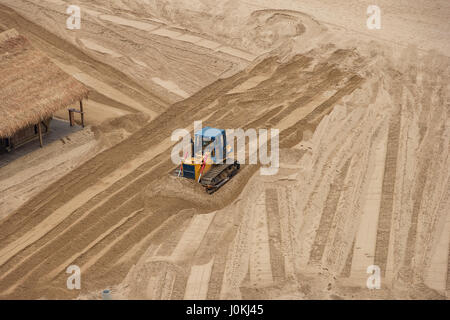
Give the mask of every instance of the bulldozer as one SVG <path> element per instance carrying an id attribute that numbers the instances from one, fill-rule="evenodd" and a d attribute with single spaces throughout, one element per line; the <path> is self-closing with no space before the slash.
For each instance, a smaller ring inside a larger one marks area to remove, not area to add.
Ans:
<path id="1" fill-rule="evenodd" d="M 208 194 L 214 193 L 225 184 L 240 170 L 240 163 L 236 160 L 230 161 L 227 156 L 232 152 L 231 146 L 227 145 L 227 136 L 225 130 L 208 127 L 205 127 L 195 133 L 193 141 L 191 138 L 191 155 L 189 158 L 187 153 L 180 165 L 175 171 L 176 176 L 195 180 L 203 186 Z"/>

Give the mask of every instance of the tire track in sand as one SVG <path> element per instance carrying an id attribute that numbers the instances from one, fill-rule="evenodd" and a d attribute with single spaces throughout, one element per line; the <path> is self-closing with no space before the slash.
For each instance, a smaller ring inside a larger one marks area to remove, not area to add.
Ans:
<path id="1" fill-rule="evenodd" d="M 272 275 L 275 282 L 279 282 L 284 280 L 285 274 L 284 258 L 282 253 L 281 242 L 281 233 L 280 218 L 278 198 L 278 194 L 277 189 L 269 188 L 265 190 L 266 195 L 265 197 L 266 203 L 266 207 L 269 231 L 269 242 L 270 256 Z"/>
<path id="2" fill-rule="evenodd" d="M 0 281 L 0 288 L 8 294 L 7 288 L 14 287 L 27 280 L 30 282 L 41 280 L 42 276 L 53 272 L 65 261 L 70 258 L 73 252 L 82 252 L 99 235 L 109 228 L 113 229 L 114 225 L 120 223 L 124 216 L 128 216 L 128 212 L 133 212 L 141 208 L 141 203 L 132 198 L 115 210 L 105 215 L 100 219 L 94 216 L 89 222 L 75 225 L 64 233 L 67 238 L 63 241 L 55 241 L 44 247 L 35 254 L 31 256 L 7 272 Z M 40 262 L 36 266 L 36 260 Z"/>
<path id="3" fill-rule="evenodd" d="M 268 213 L 266 209 L 266 204 L 268 200 L 265 197 L 266 193 L 263 193 L 257 200 L 252 210 L 250 245 L 249 267 L 250 285 L 260 286 L 271 285 L 273 281 L 270 248 L 269 240 L 268 219 Z"/>
<path id="4" fill-rule="evenodd" d="M 368 184 L 367 188 L 362 196 L 363 200 L 362 207 L 362 214 L 354 245 L 350 277 L 359 281 L 367 278 L 367 267 L 374 264 L 375 249 L 376 243 L 377 231 L 375 227 L 378 223 L 379 212 L 381 203 L 382 189 L 386 160 L 387 142 L 387 130 L 379 130 L 379 136 L 373 144 L 371 153 L 368 174 Z M 360 282 L 365 286 L 365 281 Z"/>
<path id="5" fill-rule="evenodd" d="M 335 178 L 331 185 L 320 221 L 311 250 L 311 254 L 309 264 L 316 265 L 321 263 L 326 245 L 330 236 L 330 232 L 333 221 L 334 221 L 338 203 L 341 196 L 342 187 L 350 164 L 350 158 L 340 170 L 340 173 Z"/>
<path id="6" fill-rule="evenodd" d="M 377 230 L 374 264 L 380 267 L 382 276 L 384 277 L 386 273 L 386 269 L 391 230 L 391 226 L 395 185 L 395 181 L 397 166 L 397 161 L 399 146 L 400 124 L 400 109 L 396 107 L 397 108 L 393 114 L 389 122 L 388 137 L 386 156 L 385 169 L 383 178 L 382 193 Z"/>

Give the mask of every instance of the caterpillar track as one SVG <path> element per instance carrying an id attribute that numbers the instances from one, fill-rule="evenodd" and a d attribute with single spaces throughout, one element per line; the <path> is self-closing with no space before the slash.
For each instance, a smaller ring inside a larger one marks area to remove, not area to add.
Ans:
<path id="1" fill-rule="evenodd" d="M 236 161 L 232 164 L 223 164 L 217 165 L 209 171 L 201 178 L 200 183 L 205 187 L 207 194 L 212 194 L 229 181 L 240 169 L 240 165 L 238 161 Z"/>

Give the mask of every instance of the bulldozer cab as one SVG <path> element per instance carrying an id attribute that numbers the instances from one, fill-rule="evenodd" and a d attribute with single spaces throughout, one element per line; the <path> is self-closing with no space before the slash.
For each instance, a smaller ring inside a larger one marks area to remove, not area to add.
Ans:
<path id="1" fill-rule="evenodd" d="M 203 160 L 206 156 L 211 161 L 216 164 L 224 162 L 226 155 L 226 134 L 225 130 L 208 127 L 206 127 L 195 133 L 193 148 L 193 153 L 196 158 L 201 157 Z"/>

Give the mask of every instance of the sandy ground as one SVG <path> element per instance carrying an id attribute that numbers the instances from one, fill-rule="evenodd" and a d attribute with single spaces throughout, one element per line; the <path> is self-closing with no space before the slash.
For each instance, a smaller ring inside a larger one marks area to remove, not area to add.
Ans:
<path id="1" fill-rule="evenodd" d="M 186 98 L 185 91 L 190 95 L 223 76 L 230 75 L 241 69 L 257 56 L 222 45 L 202 36 L 150 18 L 145 20 L 139 17 L 140 12 L 136 10 L 136 17 L 130 12 L 123 14 L 117 14 L 112 2 L 106 2 L 100 7 L 95 1 L 40 1 L 24 0 L 14 1 L 2 0 L 0 2 L 9 6 L 29 20 L 42 27 L 54 26 L 52 33 L 68 42 L 87 55 L 122 72 L 140 86 L 137 91 L 151 92 L 155 97 L 142 103 L 150 111 L 158 113 L 170 104 Z M 94 82 L 107 82 L 103 74 L 93 74 L 91 70 L 70 63 L 68 68 L 62 68 L 92 88 L 98 89 Z M 82 25 L 80 30 L 72 31 L 66 28 L 66 10 L 69 5 L 80 5 L 82 12 Z M 120 90 L 126 83 L 114 83 L 113 87 Z M 114 100 L 115 93 L 99 92 Z M 63 58 L 62 62 L 66 64 L 67 60 Z M 174 86 L 181 89 L 173 90 Z M 54 55 L 53 49 L 50 54 Z M 152 106 L 149 102 L 157 105 Z"/>
<path id="2" fill-rule="evenodd" d="M 149 117 L 141 113 L 122 116 L 118 116 L 114 119 L 105 121 L 100 125 L 90 126 L 83 130 L 79 129 L 74 133 L 69 134 L 55 141 L 49 141 L 48 137 L 44 137 L 45 149 L 33 148 L 29 151 L 18 150 L 14 153 L 23 155 L 1 167 L 0 172 L 1 190 L 0 201 L 0 219 L 4 218 L 34 196 L 43 190 L 54 181 L 62 177 L 69 172 L 76 169 L 79 165 L 90 159 L 109 147 L 118 143 L 147 123 Z M 37 145 L 38 141 L 32 144 Z"/>
<path id="3" fill-rule="evenodd" d="M 448 5 L 444 2 L 419 1 L 408 7 L 402 2 L 389 7 L 385 30 L 376 36 L 356 30 L 355 11 L 365 8 L 366 1 L 351 1 L 350 10 L 339 9 L 336 1 L 312 1 L 288 7 L 274 3 L 250 1 L 227 1 L 206 13 L 211 3 L 200 1 L 190 2 L 146 1 L 147 6 L 133 0 L 79 2 L 89 10 L 87 30 L 76 36 L 60 27 L 52 31 L 61 38 L 41 37 L 42 25 L 62 19 L 63 1 L 4 1 L 29 19 L 32 14 L 37 25 L 21 24 L 37 43 L 54 43 L 48 54 L 95 90 L 92 107 L 102 117 L 96 103 L 128 113 L 144 112 L 152 120 L 126 139 L 97 140 L 104 149 L 79 163 L 75 171 L 66 165 L 41 188 L 0 222 L 0 297 L 10 299 L 100 298 L 101 289 L 111 288 L 115 299 L 447 299 L 450 289 L 449 262 L 450 162 L 449 151 L 450 63 L 447 43 L 441 41 L 448 33 Z M 217 193 L 208 196 L 198 184 L 169 175 L 174 166 L 170 160 L 170 134 L 177 128 L 191 128 L 195 119 L 219 128 L 280 128 L 281 165 L 277 176 L 260 176 L 258 165 L 247 165 Z M 66 268 L 74 263 L 82 268 L 82 292 L 66 290 Z M 367 266 L 380 266 L 382 288 L 374 291 L 366 288 Z M 132 49 L 144 35 L 167 51 L 153 61 L 148 56 L 154 42 L 141 42 L 143 50 Z M 0 5 L 1 28 L 13 26 L 18 18 Z M 81 50 L 75 57 L 64 58 L 65 43 Z M 410 21 L 421 7 L 423 19 Z M 219 59 L 214 68 L 202 59 Z M 121 39 L 129 39 L 129 45 L 118 45 Z M 15 175 L 27 175 L 18 166 Z M 109 128 L 118 127 L 113 116 Z M 140 77 L 152 81 L 141 85 Z M 133 71 L 148 66 L 150 70 Z M 213 29 L 211 22 L 220 21 Z"/>
<path id="4" fill-rule="evenodd" d="M 184 298 L 205 299 L 254 299 L 301 298 L 305 299 L 400 298 L 443 299 L 448 293 L 448 220 L 449 146 L 447 90 L 445 94 L 438 88 L 411 83 L 406 85 L 412 74 L 405 71 L 401 77 L 378 71 L 359 88 L 320 122 L 313 136 L 283 153 L 280 173 L 272 178 L 253 175 L 236 201 L 219 211 L 203 215 L 208 228 L 197 229 L 198 215 L 193 215 L 188 224 L 172 223 L 176 232 L 169 236 L 154 236 L 160 248 L 148 250 L 121 284 L 115 288 L 118 298 Z M 382 290 L 366 289 L 367 267 L 376 264 L 382 269 Z M 385 57 L 376 62 L 393 68 L 403 65 L 404 70 L 410 69 L 409 52 L 405 52 L 397 62 Z M 176 247 L 190 242 L 188 258 L 176 254 Z M 434 82 L 425 74 L 416 73 L 422 84 Z M 448 66 L 447 58 L 427 57 L 439 65 L 442 61 Z M 195 227 L 195 238 L 184 239 Z M 160 286 L 144 287 L 155 280 Z M 413 102 L 421 101 L 419 109 Z M 422 116 L 428 119 L 420 125 Z M 426 61 L 418 69 L 425 68 Z"/>

